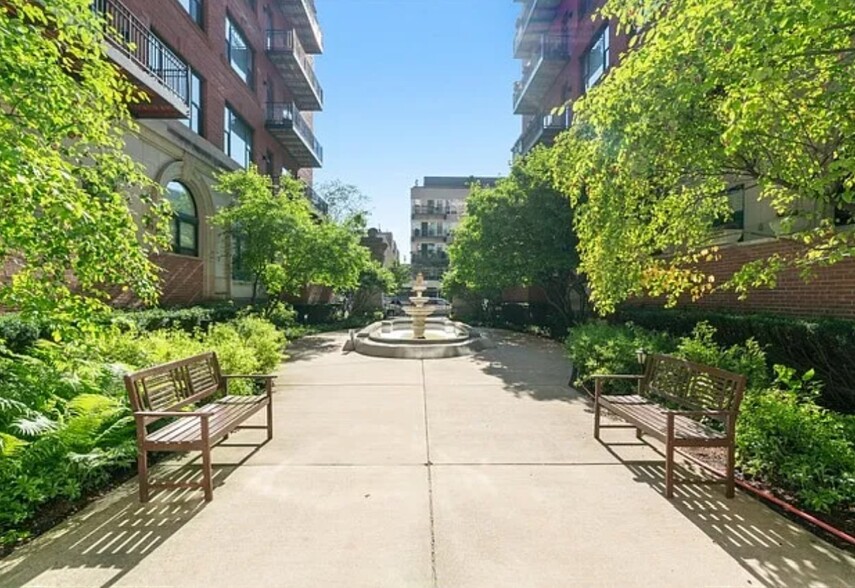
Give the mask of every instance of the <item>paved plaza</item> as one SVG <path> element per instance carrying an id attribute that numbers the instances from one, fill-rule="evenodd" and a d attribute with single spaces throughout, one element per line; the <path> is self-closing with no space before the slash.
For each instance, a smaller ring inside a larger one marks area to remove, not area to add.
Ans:
<path id="1" fill-rule="evenodd" d="M 570 369 L 560 344 L 511 333 L 494 333 L 499 346 L 473 357 L 426 361 L 370 358 L 341 351 L 346 333 L 310 337 L 297 343 L 280 371 L 274 405 L 275 439 L 259 448 L 264 431 L 239 431 L 215 450 L 215 499 L 206 505 L 199 490 L 160 492 L 145 506 L 136 501 L 136 480 L 127 483 L 48 533 L 0 562 L 0 586 L 106 586 L 484 588 L 626 586 L 855 586 L 855 560 L 738 491 L 735 500 L 725 500 L 720 486 L 679 486 L 673 502 L 662 497 L 663 463 L 659 448 L 637 440 L 631 430 L 605 430 L 606 446 L 592 439 L 592 412 L 586 397 L 567 387 Z M 154 468 L 155 476 L 190 479 L 200 474 L 196 455 L 164 462 Z"/>

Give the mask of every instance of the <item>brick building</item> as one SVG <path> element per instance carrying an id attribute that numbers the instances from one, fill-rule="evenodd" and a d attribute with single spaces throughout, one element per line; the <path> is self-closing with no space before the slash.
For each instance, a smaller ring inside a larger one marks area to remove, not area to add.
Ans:
<path id="1" fill-rule="evenodd" d="M 628 49 L 628 36 L 616 33 L 616 24 L 594 15 L 606 0 L 514 0 L 522 6 L 516 25 L 513 52 L 522 64 L 521 78 L 515 84 L 513 98 L 514 113 L 522 116 L 522 132 L 512 150 L 515 157 L 522 156 L 539 144 L 550 146 L 558 134 L 572 123 L 573 102 L 581 97 L 619 63 L 621 54 Z M 855 260 L 845 260 L 832 267 L 818 269 L 814 280 L 805 284 L 794 271 L 784 272 L 774 290 L 756 290 L 741 302 L 733 293 L 716 293 L 695 302 L 684 300 L 684 305 L 758 312 L 762 311 L 799 316 L 838 316 L 855 318 Z M 767 201 L 759 199 L 759 188 L 751 178 L 728 178 L 731 187 L 726 194 L 733 212 L 732 220 L 719 225 L 714 244 L 720 246 L 720 258 L 704 267 L 720 283 L 725 281 L 743 264 L 754 259 L 791 251 L 792 245 L 780 238 L 785 232 L 785 225 Z M 840 225 L 848 224 L 855 211 L 829 210 L 818 212 L 833 218 Z M 560 106 L 567 106 L 562 115 L 554 113 Z M 797 224 L 789 230 L 808 228 Z"/>
<path id="2" fill-rule="evenodd" d="M 513 101 L 514 113 L 522 116 L 522 133 L 513 148 L 514 156 L 524 155 L 539 144 L 551 145 L 558 133 L 568 127 L 572 119 L 572 103 L 603 78 L 609 69 L 618 63 L 620 54 L 627 49 L 627 36 L 617 34 L 614 24 L 592 16 L 605 0 L 514 0 L 521 4 L 521 13 L 517 20 L 513 51 L 516 58 L 522 61 L 521 78 L 514 84 Z M 561 114 L 554 114 L 553 110 L 565 105 L 570 106 Z"/>
<path id="3" fill-rule="evenodd" d="M 164 189 L 176 212 L 173 224 L 173 250 L 157 258 L 163 270 L 163 303 L 191 303 L 214 298 L 247 298 L 252 289 L 239 270 L 239 246 L 211 224 L 210 217 L 231 199 L 214 189 L 217 173 L 256 164 L 261 172 L 276 178 L 285 173 L 304 180 L 308 196 L 321 211 L 326 206 L 312 191 L 312 169 L 322 166 L 323 151 L 313 132 L 313 113 L 323 108 L 323 91 L 314 73 L 314 59 L 324 48 L 313 0 L 94 0 L 93 9 L 103 14 L 110 25 L 108 55 L 150 99 L 131 108 L 140 128 L 126 136 L 126 150 Z"/>

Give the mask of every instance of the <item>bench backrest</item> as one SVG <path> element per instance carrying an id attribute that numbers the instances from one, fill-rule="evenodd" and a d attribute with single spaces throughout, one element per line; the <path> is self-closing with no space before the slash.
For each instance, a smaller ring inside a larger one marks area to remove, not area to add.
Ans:
<path id="1" fill-rule="evenodd" d="M 745 389 L 745 376 L 666 355 L 653 355 L 648 358 L 643 384 L 647 393 L 674 403 L 687 410 L 709 410 L 737 412 Z"/>
<path id="2" fill-rule="evenodd" d="M 134 411 L 173 411 L 202 400 L 222 389 L 222 378 L 216 355 L 211 351 L 187 358 L 151 367 L 125 376 L 124 380 L 131 404 Z M 151 418 L 147 422 L 157 419 Z"/>

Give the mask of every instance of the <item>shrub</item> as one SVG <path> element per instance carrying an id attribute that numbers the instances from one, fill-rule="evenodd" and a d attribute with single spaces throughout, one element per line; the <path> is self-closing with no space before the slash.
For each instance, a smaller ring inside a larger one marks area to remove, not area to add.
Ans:
<path id="1" fill-rule="evenodd" d="M 41 331 L 41 326 L 34 320 L 21 318 L 18 314 L 8 314 L 4 315 L 0 315 L 0 341 L 4 342 L 8 349 L 15 352 L 22 352 L 29 348 L 39 339 Z"/>
<path id="2" fill-rule="evenodd" d="M 855 413 L 855 363 L 851 359 L 855 354 L 855 321 L 829 318 L 807 319 L 769 315 L 745 314 L 685 309 L 624 308 L 613 319 L 618 322 L 631 321 L 643 327 L 663 330 L 677 337 L 689 335 L 699 321 L 706 321 L 716 329 L 715 340 L 722 345 L 735 345 L 753 338 L 765 351 L 769 369 L 776 364 L 791 366 L 800 372 L 814 370 L 817 380 L 823 384 L 818 401 L 822 406 L 847 413 Z"/>
<path id="3" fill-rule="evenodd" d="M 795 370 L 775 365 L 777 378 L 771 387 L 749 392 L 745 397 L 737 424 L 736 448 L 738 465 L 743 472 L 792 492 L 807 506 L 821 512 L 855 503 L 855 418 L 834 413 L 817 405 L 818 385 L 810 381 L 813 375 L 810 371 L 801 378 L 795 378 Z"/>
<path id="4" fill-rule="evenodd" d="M 669 353 L 674 347 L 674 342 L 666 335 L 641 328 L 632 324 L 614 325 L 601 321 L 594 321 L 570 329 L 566 342 L 568 353 L 575 370 L 577 384 L 588 384 L 590 375 L 598 373 L 621 374 L 640 373 L 636 351 L 642 347 L 649 353 Z M 634 382 L 609 382 L 610 391 L 627 393 L 634 389 Z"/>
<path id="5" fill-rule="evenodd" d="M 714 339 L 717 330 L 705 321 L 696 325 L 690 336 L 680 338 L 674 355 L 702 364 L 745 375 L 747 379 L 748 388 L 759 388 L 767 385 L 769 381 L 765 353 L 755 340 L 749 339 L 741 344 L 735 344 L 727 347 L 717 344 Z"/>

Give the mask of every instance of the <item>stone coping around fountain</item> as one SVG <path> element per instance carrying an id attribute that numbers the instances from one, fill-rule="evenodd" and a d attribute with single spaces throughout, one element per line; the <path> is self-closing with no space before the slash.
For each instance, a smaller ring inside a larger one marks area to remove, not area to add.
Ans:
<path id="1" fill-rule="evenodd" d="M 480 332 L 463 323 L 455 322 L 443 316 L 427 320 L 427 328 L 452 325 L 465 335 L 447 339 L 384 339 L 371 336 L 382 329 L 384 325 L 391 323 L 392 328 L 412 325 L 411 319 L 401 318 L 374 322 L 353 335 L 353 350 L 364 355 L 378 357 L 408 359 L 438 359 L 470 355 L 494 346 L 493 342 L 482 336 Z"/>

